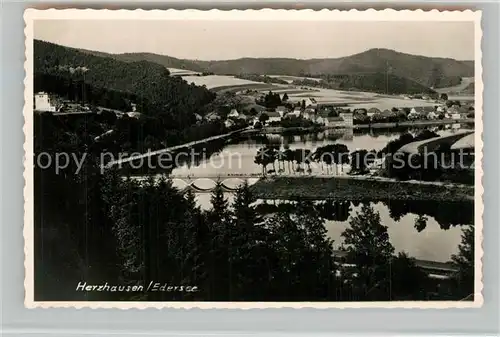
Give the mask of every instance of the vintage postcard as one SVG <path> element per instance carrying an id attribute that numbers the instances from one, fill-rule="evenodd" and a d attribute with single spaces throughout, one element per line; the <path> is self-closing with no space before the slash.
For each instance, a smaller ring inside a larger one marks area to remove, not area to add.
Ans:
<path id="1" fill-rule="evenodd" d="M 25 105 L 25 303 L 26 307 L 157 308 L 447 308 L 481 307 L 482 291 L 482 120 L 481 11 L 369 10 L 365 11 L 259 10 L 238 11 L 162 10 L 26 10 L 25 15 L 26 54 Z"/>

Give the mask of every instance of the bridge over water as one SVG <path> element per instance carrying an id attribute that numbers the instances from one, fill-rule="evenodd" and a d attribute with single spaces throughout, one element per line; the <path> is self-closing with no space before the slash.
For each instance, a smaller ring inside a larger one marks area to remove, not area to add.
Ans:
<path id="1" fill-rule="evenodd" d="M 245 182 L 245 181 L 251 185 L 262 179 L 268 179 L 271 181 L 275 178 L 294 178 L 292 179 L 329 178 L 339 180 L 362 181 L 370 181 L 374 183 L 380 182 L 381 183 L 387 182 L 405 185 L 410 189 L 415 185 L 423 185 L 440 186 L 445 188 L 449 187 L 462 188 L 470 188 L 470 186 L 453 183 L 448 183 L 437 181 L 421 181 L 417 180 L 401 181 L 391 178 L 375 176 L 358 176 L 344 175 L 322 174 L 317 175 L 305 174 L 301 175 L 295 174 L 278 174 L 264 175 L 256 173 L 244 174 L 246 173 L 237 173 L 233 174 L 215 174 L 193 175 L 174 174 L 166 177 L 172 180 L 183 190 L 191 189 L 196 193 L 211 193 L 214 189 L 217 183 L 221 183 L 222 187 L 225 192 L 232 193 L 236 192 L 239 186 Z M 140 181 L 145 181 L 152 176 L 145 175 L 143 176 L 131 176 L 130 178 Z M 153 179 L 160 179 L 163 175 L 155 175 Z"/>

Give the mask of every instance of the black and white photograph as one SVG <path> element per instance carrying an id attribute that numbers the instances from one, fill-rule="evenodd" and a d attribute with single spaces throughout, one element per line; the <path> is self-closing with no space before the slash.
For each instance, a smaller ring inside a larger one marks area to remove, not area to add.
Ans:
<path id="1" fill-rule="evenodd" d="M 482 121 L 481 12 L 353 11 L 127 11 L 67 10 L 26 10 L 25 151 L 25 305 L 29 307 L 220 308 L 314 307 L 319 308 L 368 307 L 478 307 L 482 305 Z"/>

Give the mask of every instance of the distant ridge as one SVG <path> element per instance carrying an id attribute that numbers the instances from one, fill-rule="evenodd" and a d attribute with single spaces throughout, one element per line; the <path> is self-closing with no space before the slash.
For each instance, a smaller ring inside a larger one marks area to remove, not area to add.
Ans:
<path id="1" fill-rule="evenodd" d="M 388 49 L 378 48 L 349 56 L 338 58 L 310 59 L 306 60 L 287 58 L 242 58 L 233 60 L 207 61 L 188 60 L 150 53 L 139 53 L 111 54 L 85 50 L 81 52 L 89 53 L 100 56 L 104 56 L 127 62 L 140 61 L 147 61 L 156 63 L 168 68 L 174 68 L 190 70 L 200 72 L 211 72 L 217 74 L 265 74 L 299 76 L 344 75 L 386 73 L 409 79 L 427 87 L 441 88 L 459 84 L 462 77 L 474 77 L 474 61 L 461 61 L 448 58 L 437 58 L 407 54 Z"/>

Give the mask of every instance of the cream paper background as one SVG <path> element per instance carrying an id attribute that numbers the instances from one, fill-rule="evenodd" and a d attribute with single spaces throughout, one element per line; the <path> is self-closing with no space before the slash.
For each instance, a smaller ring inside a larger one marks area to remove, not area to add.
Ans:
<path id="1" fill-rule="evenodd" d="M 69 9 L 59 10 L 53 9 L 43 10 L 27 9 L 24 14 L 25 24 L 25 84 L 24 128 L 25 140 L 24 177 L 25 181 L 24 196 L 25 282 L 25 307 L 30 308 L 114 308 L 125 309 L 136 308 L 140 309 L 151 308 L 249 309 L 278 308 L 315 308 L 319 309 L 336 308 L 433 308 L 437 309 L 482 307 L 483 301 L 482 264 L 483 216 L 484 206 L 482 197 L 484 192 L 482 183 L 483 171 L 482 165 L 483 147 L 483 101 L 482 60 L 481 41 L 482 37 L 481 20 L 481 11 L 463 11 L 381 10 L 370 9 L 365 11 L 351 10 L 347 11 L 329 10 L 314 11 L 310 10 L 237 10 L 227 11 L 211 10 L 207 11 L 193 10 L 115 10 Z M 475 135 L 476 156 L 475 189 L 475 301 L 430 301 L 420 302 L 412 301 L 390 302 L 176 302 L 34 302 L 33 245 L 33 133 L 32 127 L 33 111 L 33 38 L 34 20 L 62 20 L 121 20 L 125 19 L 142 20 L 226 20 L 277 21 L 285 20 L 296 21 L 326 20 L 361 21 L 469 21 L 475 24 Z"/>

